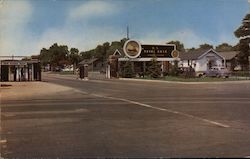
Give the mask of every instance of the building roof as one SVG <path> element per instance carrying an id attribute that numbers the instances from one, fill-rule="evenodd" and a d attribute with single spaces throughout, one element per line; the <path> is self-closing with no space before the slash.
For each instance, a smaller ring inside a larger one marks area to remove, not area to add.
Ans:
<path id="1" fill-rule="evenodd" d="M 97 61 L 99 59 L 97 58 L 93 58 L 89 59 L 85 59 L 78 64 L 81 65 L 88 64 L 89 65 Z"/>
<path id="2" fill-rule="evenodd" d="M 237 54 L 240 52 L 238 51 L 228 51 L 224 52 L 219 52 L 217 53 L 226 59 L 224 60 L 230 60 L 237 56 Z"/>
<path id="3" fill-rule="evenodd" d="M 197 59 L 205 53 L 209 51 L 210 50 L 212 49 L 199 49 L 197 50 L 193 50 L 186 52 L 180 52 L 179 57 L 181 60 L 195 60 Z"/>
<path id="4" fill-rule="evenodd" d="M 113 55 L 118 55 L 124 57 L 125 55 L 125 54 L 122 48 L 118 48 L 114 51 Z"/>

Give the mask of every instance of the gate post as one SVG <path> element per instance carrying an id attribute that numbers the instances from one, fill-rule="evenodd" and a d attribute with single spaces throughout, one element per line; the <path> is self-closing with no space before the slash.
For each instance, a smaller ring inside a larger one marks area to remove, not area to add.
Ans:
<path id="1" fill-rule="evenodd" d="M 84 80 L 88 80 L 88 64 L 84 64 Z"/>

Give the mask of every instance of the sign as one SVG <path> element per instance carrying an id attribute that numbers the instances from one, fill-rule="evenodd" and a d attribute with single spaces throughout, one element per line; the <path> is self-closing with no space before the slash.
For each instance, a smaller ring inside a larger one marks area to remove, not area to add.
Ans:
<path id="1" fill-rule="evenodd" d="M 10 65 L 19 66 L 23 66 L 27 65 L 27 62 L 25 61 L 21 61 L 17 60 L 19 61 L 16 61 L 12 60 L 14 61 L 8 60 L 4 61 L 1 61 L 1 65 Z"/>
<path id="2" fill-rule="evenodd" d="M 158 45 L 150 44 L 148 45 L 144 44 L 140 44 L 138 41 L 134 40 L 128 40 L 124 45 L 123 50 L 127 57 L 132 58 L 139 58 L 137 57 L 144 58 L 150 58 L 154 57 L 159 58 L 177 58 L 179 57 L 179 53 L 176 49 L 176 46 L 173 44 Z"/>
<path id="3" fill-rule="evenodd" d="M 142 45 L 141 57 L 153 57 L 162 58 L 160 57 L 169 58 L 173 58 L 173 57 L 171 53 L 175 50 L 175 45 L 171 44 L 167 44 L 165 45 Z"/>
<path id="4" fill-rule="evenodd" d="M 130 58 L 137 58 L 140 54 L 142 49 L 141 45 L 138 41 L 132 40 L 128 40 L 124 45 L 123 50 L 126 55 Z"/>

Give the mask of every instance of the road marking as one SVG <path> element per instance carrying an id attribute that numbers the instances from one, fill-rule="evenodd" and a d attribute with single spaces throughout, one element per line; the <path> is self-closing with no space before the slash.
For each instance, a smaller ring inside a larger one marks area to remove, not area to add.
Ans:
<path id="1" fill-rule="evenodd" d="M 149 108 L 167 112 L 180 115 L 195 119 L 208 123 L 214 125 L 225 128 L 231 127 L 228 125 L 224 124 L 214 121 L 199 117 L 195 116 L 185 113 L 176 111 L 169 109 L 157 107 L 142 103 L 126 99 L 114 97 L 106 96 L 95 94 L 89 94 L 95 96 L 95 97 L 99 97 L 109 99 L 117 100 L 122 101 L 133 104 Z"/>
<path id="2" fill-rule="evenodd" d="M 18 115 L 25 115 L 40 114 L 63 114 L 78 113 L 89 112 L 89 110 L 87 109 L 79 108 L 81 109 L 70 110 L 66 110 L 50 111 L 35 111 L 19 112 L 3 112 L 2 115 L 6 117 L 12 117 Z"/>

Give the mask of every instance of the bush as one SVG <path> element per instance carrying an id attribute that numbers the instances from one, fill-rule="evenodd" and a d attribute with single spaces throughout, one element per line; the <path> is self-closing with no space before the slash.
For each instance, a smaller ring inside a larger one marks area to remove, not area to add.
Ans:
<path id="1" fill-rule="evenodd" d="M 131 61 L 126 61 L 126 62 L 122 67 L 122 75 L 121 73 L 122 77 L 128 78 L 132 78 L 134 74 L 133 72 L 132 65 Z"/>
<path id="2" fill-rule="evenodd" d="M 161 67 L 157 61 L 156 58 L 153 58 L 151 61 L 150 66 L 148 68 L 147 74 L 152 78 L 159 78 L 161 75 Z"/>

